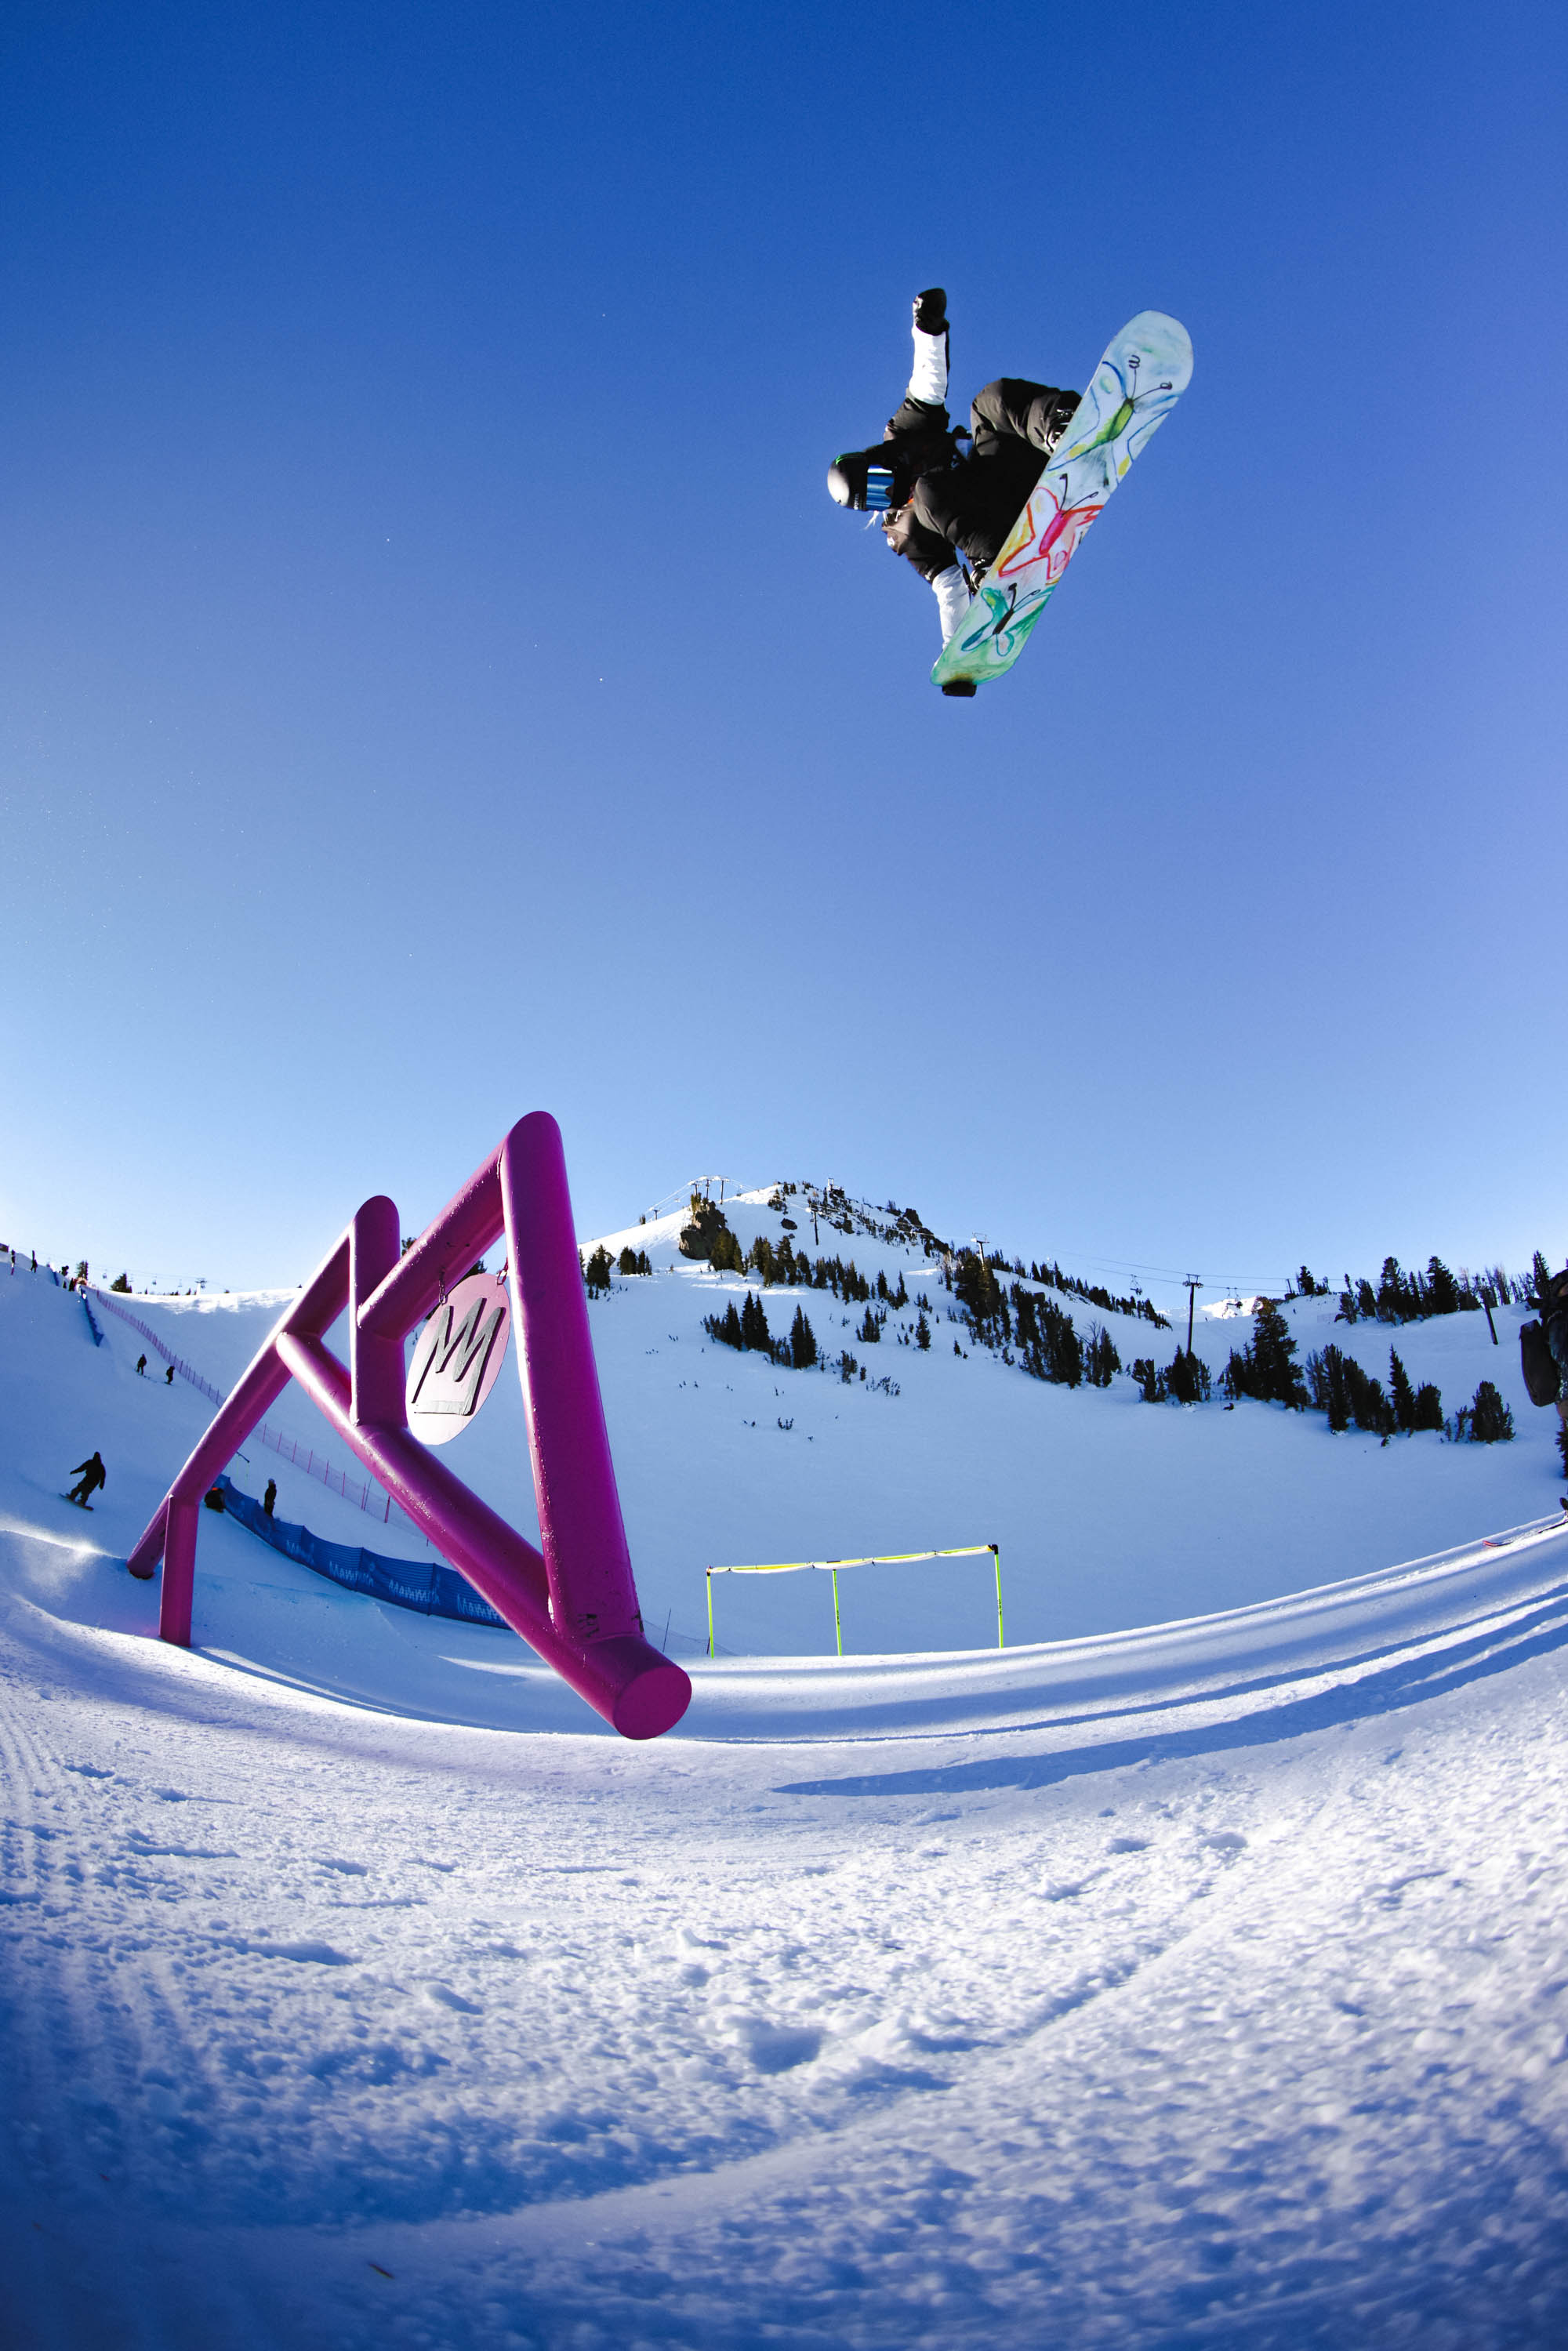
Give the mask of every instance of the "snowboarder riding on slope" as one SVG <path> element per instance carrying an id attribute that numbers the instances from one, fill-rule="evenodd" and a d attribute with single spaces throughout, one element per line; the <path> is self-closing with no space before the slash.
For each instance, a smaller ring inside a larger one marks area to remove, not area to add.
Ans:
<path id="1" fill-rule="evenodd" d="M 835 503 L 854 510 L 877 512 L 889 546 L 926 578 L 936 596 L 945 643 L 962 620 L 978 581 L 994 561 L 1080 402 L 1080 394 L 1022 379 L 998 379 L 983 388 L 971 405 L 971 427 L 950 429 L 947 411 L 948 330 L 945 289 L 931 287 L 916 298 L 914 307 L 914 366 L 905 397 L 875 447 L 840 454 L 828 472 L 828 489 Z M 949 695 L 973 695 L 973 684 L 957 680 L 942 688 Z M 956 446 L 965 438 L 973 444 L 967 457 Z"/>
<path id="2" fill-rule="evenodd" d="M 106 1471 L 99 1454 L 95 1450 L 89 1459 L 74 1467 L 70 1474 L 79 1477 L 79 1482 L 67 1496 L 67 1499 L 86 1507 L 90 1494 L 106 1485 Z"/>

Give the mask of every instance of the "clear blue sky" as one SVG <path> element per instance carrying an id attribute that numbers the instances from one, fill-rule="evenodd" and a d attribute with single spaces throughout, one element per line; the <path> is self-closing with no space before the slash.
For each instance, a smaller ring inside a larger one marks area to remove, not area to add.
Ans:
<path id="1" fill-rule="evenodd" d="M 1568 1248 L 1562 1036 L 1565 942 L 1563 807 L 1565 21 L 1561 6 L 855 6 L 17 5 L 6 14 L 0 164 L 4 579 L 4 1236 L 55 1255 L 235 1285 L 301 1276 L 368 1191 L 391 1190 L 413 1229 L 524 1110 L 559 1115 L 583 1228 L 613 1225 L 696 1168 L 831 1178 L 1018 1249 L 1242 1278 Z M 950 288 L 956 397 L 1001 371 L 1077 384 L 1129 313 L 1167 308 L 1193 331 L 1194 385 L 1085 549 L 1017 673 L 968 705 L 936 694 L 934 600 L 822 491 L 833 451 L 876 436 L 907 372 L 909 298 L 931 281 Z"/>

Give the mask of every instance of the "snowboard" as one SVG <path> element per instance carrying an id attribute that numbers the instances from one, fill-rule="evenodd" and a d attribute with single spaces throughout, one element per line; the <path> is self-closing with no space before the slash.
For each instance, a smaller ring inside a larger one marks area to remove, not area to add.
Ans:
<path id="1" fill-rule="evenodd" d="M 944 646 L 931 677 L 947 694 L 972 695 L 979 684 L 1002 674 L 1016 662 L 1084 535 L 1191 379 L 1192 348 L 1186 330 L 1176 319 L 1149 309 L 1135 316 L 1108 347 L 1074 415 L 968 610 Z"/>
<path id="2" fill-rule="evenodd" d="M 75 1497 L 62 1491 L 59 1498 L 77 1507 L 85 1510 L 91 1514 L 93 1506 L 86 1502 L 77 1501 Z"/>

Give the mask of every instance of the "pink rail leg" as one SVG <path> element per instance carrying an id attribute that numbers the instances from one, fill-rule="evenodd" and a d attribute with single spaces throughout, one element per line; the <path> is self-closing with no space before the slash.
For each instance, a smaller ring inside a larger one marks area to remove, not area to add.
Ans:
<path id="1" fill-rule="evenodd" d="M 556 1625 L 580 1646 L 643 1630 L 603 1414 L 559 1126 L 549 1114 L 537 1112 L 516 1123 L 499 1152 L 521 1378 L 543 1546 Z"/>
<path id="2" fill-rule="evenodd" d="M 186 1647 L 190 1646 L 199 1504 L 172 1495 L 167 1505 L 163 1556 L 163 1579 L 161 1596 L 160 1634 L 163 1641 Z"/>

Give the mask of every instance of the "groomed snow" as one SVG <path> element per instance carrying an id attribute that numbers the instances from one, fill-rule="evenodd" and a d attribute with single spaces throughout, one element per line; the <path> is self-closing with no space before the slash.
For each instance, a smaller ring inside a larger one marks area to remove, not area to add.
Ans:
<path id="1" fill-rule="evenodd" d="M 697 1660 L 688 1722 L 648 1749 L 617 1742 L 509 1635 L 423 1619 L 340 1593 L 204 1513 L 193 1651 L 155 1642 L 156 1595 L 120 1562 L 209 1409 L 190 1389 L 136 1379 L 134 1334 L 109 1321 L 95 1349 L 79 1302 L 37 1277 L 0 1278 L 0 1721 L 7 1801 L 0 1918 L 3 2341 L 52 2346 L 1536 2346 L 1568 2334 L 1568 1982 L 1562 1834 L 1568 1555 L 1549 1425 L 1519 1394 L 1515 1314 L 1413 1326 L 1395 1335 L 1414 1378 L 1437 1378 L 1449 1410 L 1493 1376 L 1521 1425 L 1513 1447 L 1329 1437 L 1320 1416 L 1142 1406 L 1129 1391 L 1050 1390 L 975 1351 L 855 1348 L 902 1390 L 876 1396 L 702 1345 L 700 1316 L 745 1287 L 684 1267 L 623 1284 L 591 1311 L 645 1611 L 696 1642 L 705 1562 L 999 1539 L 1013 1646 L 998 1657 L 985 1604 L 957 1629 L 952 1584 L 841 1580 L 854 1656 L 834 1661 L 823 1577 L 720 1587 L 720 1638 L 758 1654 Z M 133 1304 L 219 1385 L 233 1378 L 274 1311 L 243 1301 Z M 301 1474 L 260 1455 L 236 1476 L 325 1534 L 413 1550 Z M 510 1376 L 451 1462 L 527 1524 Z M 111 1478 L 90 1519 L 56 1499 L 65 1469 L 97 1444 Z M 841 1253 L 947 1304 L 911 1259 L 835 1236 Z M 1385 1372 L 1389 1332 L 1333 1333 Z M 293 1391 L 273 1417 L 306 1437 L 320 1426 Z M 1175 1341 L 1113 1326 L 1124 1361 Z M 1239 1333 L 1219 1318 L 1200 1341 L 1218 1365 Z M 630 1236 L 667 1267 L 674 1225 Z M 781 1332 L 797 1294 L 768 1295 Z"/>

